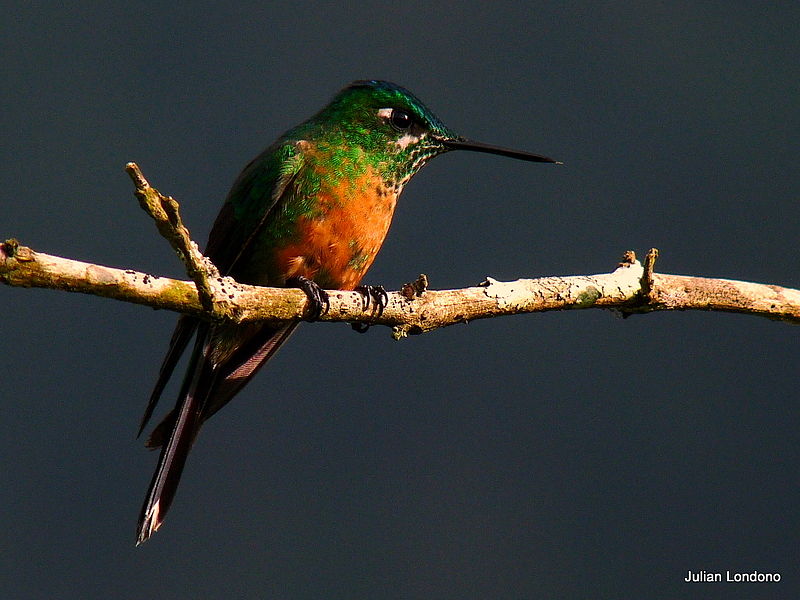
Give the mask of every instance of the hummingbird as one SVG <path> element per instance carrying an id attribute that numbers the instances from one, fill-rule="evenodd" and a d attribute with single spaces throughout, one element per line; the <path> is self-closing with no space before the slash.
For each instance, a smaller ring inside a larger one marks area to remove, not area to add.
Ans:
<path id="1" fill-rule="evenodd" d="M 276 287 L 300 287 L 310 299 L 304 320 L 315 320 L 329 307 L 325 289 L 358 290 L 363 294 L 365 309 L 372 301 L 381 311 L 389 299 L 381 286 L 360 286 L 387 234 L 395 207 L 404 186 L 431 158 L 454 149 L 494 154 L 533 162 L 558 163 L 549 157 L 473 141 L 455 134 L 409 91 L 388 81 L 364 80 L 347 85 L 317 114 L 284 134 L 245 167 L 231 188 L 210 233 L 204 252 L 222 274 L 245 284 Z M 212 322 L 189 316 L 180 316 L 138 430 L 141 436 L 180 357 L 194 338 L 190 358 L 175 406 L 148 436 L 147 447 L 162 450 L 139 517 L 137 547 L 161 526 L 175 494 L 187 457 L 203 423 L 229 402 L 276 352 L 298 326 L 299 320 L 279 324 Z"/>

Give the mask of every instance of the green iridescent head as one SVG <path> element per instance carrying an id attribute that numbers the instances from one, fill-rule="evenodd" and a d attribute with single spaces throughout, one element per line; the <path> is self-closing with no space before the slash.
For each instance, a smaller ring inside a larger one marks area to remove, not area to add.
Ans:
<path id="1" fill-rule="evenodd" d="M 450 138 L 455 136 L 420 100 L 409 91 L 391 82 L 374 80 L 354 81 L 338 93 L 323 112 L 349 112 L 351 117 L 350 122 L 373 123 L 376 116 L 389 128 L 380 127 L 386 133 L 421 134 L 430 133 L 440 138 Z"/>
<path id="2" fill-rule="evenodd" d="M 339 92 L 329 104 L 305 125 L 315 127 L 317 136 L 327 140 L 331 146 L 359 148 L 369 157 L 393 174 L 395 181 L 402 184 L 434 156 L 455 149 L 460 149 L 498 154 L 529 161 L 544 162 L 557 162 L 552 159 L 535 154 L 502 148 L 472 141 L 456 135 L 448 128 L 411 92 L 393 83 L 377 80 L 363 80 L 354 82 Z"/>

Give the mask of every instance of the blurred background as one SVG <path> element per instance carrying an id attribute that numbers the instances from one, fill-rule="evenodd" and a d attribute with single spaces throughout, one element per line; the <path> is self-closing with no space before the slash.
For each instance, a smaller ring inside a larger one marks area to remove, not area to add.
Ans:
<path id="1" fill-rule="evenodd" d="M 485 320 L 393 343 L 385 327 L 358 336 L 345 325 L 306 324 L 252 384 L 204 428 L 188 463 L 175 503 L 163 528 L 143 547 L 134 548 L 135 522 L 157 458 L 133 438 L 174 323 L 174 314 L 89 296 L 2 287 L 0 422 L 0 579 L 7 598 L 797 598 L 798 567 L 798 328 L 754 317 L 714 313 L 661 313 L 623 319 L 599 309 Z M 367 279 L 393 289 L 425 272 L 433 288 L 468 287 L 489 275 L 498 279 L 608 272 L 625 250 L 659 247 L 661 272 L 749 280 L 799 288 L 800 10 L 795 3 L 369 3 L 354 7 L 243 2 L 176 7 L 146 3 L 87 2 L 62 8 L 6 4 L 3 18 L 0 234 L 50 254 L 181 278 L 182 266 L 136 203 L 123 164 L 136 160 L 154 185 L 177 198 L 196 240 L 204 242 L 228 188 L 242 167 L 282 132 L 310 116 L 352 79 L 383 78 L 410 88 L 453 130 L 475 139 L 547 154 L 567 163 L 558 168 L 469 153 L 450 153 L 433 161 L 406 188 L 386 243 Z M 783 581 L 771 584 L 688 584 L 688 570 L 779 572 Z"/>

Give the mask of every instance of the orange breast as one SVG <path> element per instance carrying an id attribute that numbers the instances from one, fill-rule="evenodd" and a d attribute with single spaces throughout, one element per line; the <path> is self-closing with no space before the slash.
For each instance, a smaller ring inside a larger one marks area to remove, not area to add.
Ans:
<path id="1" fill-rule="evenodd" d="M 344 178 L 334 187 L 322 187 L 317 198 L 320 210 L 313 217 L 303 217 L 298 224 L 298 234 L 290 244 L 278 250 L 277 261 L 285 279 L 298 276 L 303 276 L 313 280 L 322 287 L 349 290 L 357 286 L 372 263 L 384 240 L 390 226 L 399 190 L 386 187 L 381 178 L 369 170 L 354 181 Z"/>

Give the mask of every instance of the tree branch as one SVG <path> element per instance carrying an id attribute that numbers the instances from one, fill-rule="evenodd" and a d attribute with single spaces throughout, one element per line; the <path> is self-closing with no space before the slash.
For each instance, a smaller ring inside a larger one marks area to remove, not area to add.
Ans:
<path id="1" fill-rule="evenodd" d="M 658 250 L 649 251 L 643 268 L 630 250 L 612 273 L 582 276 L 550 277 L 501 282 L 491 278 L 475 287 L 452 290 L 428 290 L 425 275 L 390 295 L 384 312 L 363 308 L 363 297 L 359 292 L 329 291 L 331 309 L 318 320 L 368 323 L 392 326 L 395 339 L 458 323 L 505 315 L 556 310 L 596 308 L 616 309 L 625 315 L 663 310 L 710 310 L 750 314 L 800 324 L 800 290 L 739 281 L 653 273 Z M 302 319 L 309 303 L 303 291 L 289 288 L 269 288 L 245 285 L 221 276 L 211 262 L 200 253 L 180 218 L 177 202 L 153 189 L 133 162 L 125 167 L 134 182 L 137 198 L 185 264 L 192 281 L 176 280 L 38 253 L 10 238 L 0 245 L 0 282 L 13 286 L 46 288 L 91 294 L 212 319 L 237 321 Z"/>
<path id="2" fill-rule="evenodd" d="M 201 303 L 207 312 L 215 312 L 214 291 L 209 280 L 213 277 L 219 277 L 219 273 L 214 264 L 201 253 L 196 243 L 192 241 L 189 231 L 184 225 L 180 216 L 178 202 L 171 197 L 163 195 L 149 184 L 136 163 L 131 162 L 126 165 L 125 170 L 133 181 L 135 189 L 134 193 L 143 209 L 153 218 L 159 232 L 170 244 L 186 267 L 187 273 L 196 284 Z"/>

